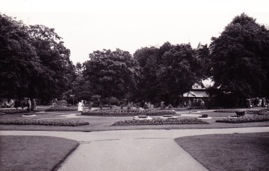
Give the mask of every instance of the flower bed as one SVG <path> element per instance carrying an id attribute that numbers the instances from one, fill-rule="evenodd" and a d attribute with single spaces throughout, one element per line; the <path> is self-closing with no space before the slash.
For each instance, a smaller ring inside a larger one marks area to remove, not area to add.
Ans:
<path id="1" fill-rule="evenodd" d="M 175 119 L 170 118 L 165 120 L 161 119 L 145 120 L 125 120 L 116 122 L 111 126 L 123 126 L 140 125 L 173 125 L 190 124 L 208 124 L 207 122 L 200 120 L 196 118 L 189 118 Z"/>
<path id="2" fill-rule="evenodd" d="M 77 109 L 77 107 L 68 107 L 58 106 L 54 106 L 56 107 L 51 107 L 48 109 L 45 110 L 47 111 L 76 111 Z"/>
<path id="3" fill-rule="evenodd" d="M 263 109 L 259 110 L 257 114 L 262 115 L 269 115 L 269 109 L 267 108 L 268 109 Z"/>
<path id="4" fill-rule="evenodd" d="M 25 113 L 29 112 L 25 109 L 3 109 L 5 110 L 1 110 L 0 113 L 7 114 L 11 114 L 21 113 Z"/>
<path id="5" fill-rule="evenodd" d="M 172 110 L 131 110 L 113 109 L 109 109 L 107 110 L 98 110 L 83 112 L 82 115 L 97 116 L 129 116 L 144 115 L 153 116 L 168 115 L 172 115 L 176 114 L 176 112 Z"/>
<path id="6" fill-rule="evenodd" d="M 213 112 L 226 113 L 235 113 L 239 111 L 243 111 L 239 109 L 218 109 Z"/>
<path id="7" fill-rule="evenodd" d="M 258 122 L 269 121 L 269 116 L 261 115 L 263 116 L 253 115 L 255 116 L 247 117 L 229 117 L 224 119 L 216 120 L 216 122 L 231 123 L 243 123 L 254 122 Z"/>
<path id="8" fill-rule="evenodd" d="M 89 123 L 87 122 L 76 120 L 61 120 L 57 119 L 53 120 L 41 120 L 23 119 L 9 119 L 5 120 L 0 120 L 0 124 L 5 125 L 37 125 L 54 126 L 71 126 L 75 127 L 76 126 L 89 125 Z"/>

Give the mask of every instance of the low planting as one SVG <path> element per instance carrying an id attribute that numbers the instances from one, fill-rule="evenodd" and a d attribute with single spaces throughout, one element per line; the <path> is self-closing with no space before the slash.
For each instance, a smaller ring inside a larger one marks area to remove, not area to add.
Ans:
<path id="1" fill-rule="evenodd" d="M 76 111 L 77 109 L 77 107 L 70 107 L 58 106 L 54 106 L 56 107 L 51 107 L 45 110 L 48 111 Z"/>
<path id="2" fill-rule="evenodd" d="M 5 114 L 11 114 L 21 113 L 25 113 L 29 112 L 25 109 L 3 109 L 5 110 L 1 110 L 0 113 Z"/>
<path id="3" fill-rule="evenodd" d="M 97 116 L 129 116 L 144 115 L 153 116 L 168 115 L 172 115 L 176 114 L 176 112 L 172 110 L 137 110 L 133 110 L 115 109 L 109 109 L 105 110 L 98 110 L 83 112 L 82 115 Z"/>
<path id="4" fill-rule="evenodd" d="M 196 118 L 183 118 L 181 119 L 170 118 L 166 119 L 161 119 L 143 120 L 125 120 L 116 122 L 111 126 L 123 126 L 140 125 L 173 125 L 190 124 L 208 124 L 207 122 L 200 120 Z"/>
<path id="5" fill-rule="evenodd" d="M 234 113 L 242 111 L 243 110 L 237 109 L 218 109 L 213 112 L 226 113 Z"/>
<path id="6" fill-rule="evenodd" d="M 269 116 L 263 115 L 255 115 L 253 116 L 236 117 L 230 117 L 222 119 L 216 120 L 216 122 L 231 123 L 241 123 L 256 122 L 260 122 L 269 121 Z"/>
<path id="7" fill-rule="evenodd" d="M 89 122 L 82 121 L 78 120 L 70 119 L 71 120 L 63 119 L 50 119 L 42 120 L 24 119 L 8 119 L 4 120 L 0 120 L 0 125 L 37 125 L 54 126 L 72 126 L 72 127 L 85 125 L 89 125 Z"/>
<path id="8" fill-rule="evenodd" d="M 267 108 L 268 109 L 263 109 L 259 110 L 257 114 L 262 115 L 269 115 L 269 109 Z"/>

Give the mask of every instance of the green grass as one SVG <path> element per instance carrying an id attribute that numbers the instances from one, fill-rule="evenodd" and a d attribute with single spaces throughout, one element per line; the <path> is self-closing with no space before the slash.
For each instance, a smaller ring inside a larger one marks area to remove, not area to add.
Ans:
<path id="1" fill-rule="evenodd" d="M 188 152 L 203 165 L 210 170 L 215 171 L 215 170 L 222 171 L 230 170 L 228 171 L 239 170 L 243 171 L 248 170 L 269 170 L 269 164 L 268 166 L 269 156 L 269 133 L 253 133 L 251 134 L 238 134 L 216 135 L 208 135 L 188 137 L 184 137 L 175 139 L 178 144 Z"/>
<path id="2" fill-rule="evenodd" d="M 60 138 L 53 137 L 31 136 L 0 136 L 0 162 L 1 170 L 24 170 L 30 171 L 34 170 L 39 171 L 47 171 L 56 170 L 57 166 L 78 146 L 78 142 L 71 140 Z"/>

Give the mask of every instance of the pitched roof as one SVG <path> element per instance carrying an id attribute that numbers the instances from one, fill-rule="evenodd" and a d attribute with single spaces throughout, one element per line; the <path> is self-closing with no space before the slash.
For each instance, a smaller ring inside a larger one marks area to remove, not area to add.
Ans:
<path id="1" fill-rule="evenodd" d="M 202 90 L 197 91 L 199 90 L 193 90 L 188 92 L 187 92 L 183 94 L 183 97 L 197 97 L 198 98 L 209 97 L 209 94 L 206 93 L 206 91 Z"/>

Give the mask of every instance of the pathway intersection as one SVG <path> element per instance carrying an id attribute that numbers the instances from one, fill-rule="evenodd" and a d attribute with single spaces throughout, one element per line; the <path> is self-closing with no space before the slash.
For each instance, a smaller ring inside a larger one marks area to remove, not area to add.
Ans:
<path id="1" fill-rule="evenodd" d="M 88 132 L 82 132 L 38 131 L 1 131 L 0 135 L 46 136 L 49 136 L 65 138 L 76 140 L 80 142 L 79 146 L 65 161 L 59 169 L 61 171 L 75 171 L 73 170 L 86 171 L 90 170 L 99 171 L 111 171 L 126 170 L 130 171 L 167 170 L 171 171 L 175 170 L 188 171 L 203 171 L 207 169 L 194 159 L 185 151 L 175 143 L 174 139 L 179 137 L 199 135 L 216 134 L 250 133 L 261 132 L 269 132 L 269 127 L 256 127 L 252 128 L 240 128 L 218 129 L 209 129 L 159 130 L 132 130 L 110 131 Z"/>

